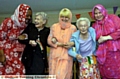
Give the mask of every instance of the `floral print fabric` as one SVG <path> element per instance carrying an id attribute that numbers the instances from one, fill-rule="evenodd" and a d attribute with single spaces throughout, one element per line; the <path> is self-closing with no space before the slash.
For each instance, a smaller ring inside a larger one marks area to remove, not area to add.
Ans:
<path id="1" fill-rule="evenodd" d="M 25 22 L 26 13 L 27 11 L 30 7 L 28 5 L 24 4 L 20 4 L 16 10 L 15 9 L 15 14 L 10 17 L 12 18 L 8 18 L 3 21 L 0 27 L 0 50 L 4 50 L 5 58 L 6 56 L 6 61 L 4 65 L 3 66 L 1 62 L 0 65 L 0 74 L 3 75 L 23 75 L 25 73 L 24 68 L 24 67 L 21 62 L 21 58 L 22 52 L 24 49 L 24 45 L 20 44 L 17 39 L 17 38 L 24 29 L 26 27 Z"/>
<path id="2" fill-rule="evenodd" d="M 79 75 L 79 79 L 100 79 L 100 76 L 99 71 L 97 65 L 95 56 L 90 56 L 83 58 L 81 62 L 80 64 L 79 62 L 79 67 L 80 71 Z"/>

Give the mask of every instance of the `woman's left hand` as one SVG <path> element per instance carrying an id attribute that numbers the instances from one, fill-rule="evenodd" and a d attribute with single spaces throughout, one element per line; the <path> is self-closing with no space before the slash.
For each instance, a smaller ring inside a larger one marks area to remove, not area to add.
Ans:
<path id="1" fill-rule="evenodd" d="M 100 36 L 99 40 L 98 38 L 98 43 L 103 43 L 105 40 L 106 42 L 106 40 L 105 36 Z"/>
<path id="2" fill-rule="evenodd" d="M 98 43 L 102 43 L 108 40 L 111 40 L 113 38 L 109 35 L 107 36 L 100 36 L 99 40 L 98 38 Z"/>
<path id="3" fill-rule="evenodd" d="M 69 49 L 67 48 L 72 48 L 70 47 L 74 46 L 74 42 L 69 42 L 63 45 L 65 46 L 62 47 Z"/>

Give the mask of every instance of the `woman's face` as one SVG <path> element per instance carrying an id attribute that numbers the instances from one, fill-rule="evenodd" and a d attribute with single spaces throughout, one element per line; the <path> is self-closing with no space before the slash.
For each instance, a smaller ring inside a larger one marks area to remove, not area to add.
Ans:
<path id="1" fill-rule="evenodd" d="M 96 20 L 102 20 L 104 17 L 102 13 L 101 13 L 99 9 L 96 8 L 94 11 L 94 16 Z"/>
<path id="2" fill-rule="evenodd" d="M 60 18 L 62 22 L 68 22 L 69 20 L 69 18 L 64 16 L 61 16 Z"/>
<path id="3" fill-rule="evenodd" d="M 44 21 L 41 15 L 39 15 L 35 17 L 35 24 L 37 28 L 39 28 L 43 27 L 43 24 L 45 24 L 45 19 Z"/>
<path id="4" fill-rule="evenodd" d="M 29 9 L 26 15 L 26 19 L 25 23 L 27 24 L 32 22 L 32 10 Z"/>
<path id="5" fill-rule="evenodd" d="M 78 25 L 78 29 L 79 29 L 81 34 L 87 34 L 88 30 L 89 27 L 87 22 L 85 21 L 80 21 Z"/>

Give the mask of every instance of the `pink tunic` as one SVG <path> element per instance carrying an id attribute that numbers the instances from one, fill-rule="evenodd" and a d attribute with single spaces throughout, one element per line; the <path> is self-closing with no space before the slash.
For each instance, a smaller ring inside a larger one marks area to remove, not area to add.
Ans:
<path id="1" fill-rule="evenodd" d="M 96 36 L 97 34 L 96 38 L 98 41 L 98 39 L 101 35 L 105 36 L 110 35 L 113 39 L 114 40 L 109 40 L 104 42 L 104 43 L 99 44 L 96 54 L 97 54 L 97 57 L 99 64 L 100 71 L 102 76 L 106 78 L 120 78 L 120 20 L 117 16 L 113 15 L 108 15 L 103 21 L 97 22 L 92 26 L 94 27 L 96 31 Z"/>
<path id="2" fill-rule="evenodd" d="M 65 43 L 69 42 L 70 38 L 72 34 L 72 33 L 76 31 L 76 27 L 73 25 L 72 25 L 68 28 L 67 28 L 64 30 L 62 30 L 59 23 L 54 24 L 51 28 L 51 30 L 50 34 L 48 38 L 48 43 L 51 45 L 49 59 L 49 74 L 52 75 L 56 75 L 57 79 L 71 79 L 72 77 L 72 69 L 73 61 L 72 57 L 68 55 L 68 49 L 66 49 L 62 47 L 56 47 L 56 45 L 51 42 L 51 38 L 54 37 L 56 38 L 58 42 Z"/>

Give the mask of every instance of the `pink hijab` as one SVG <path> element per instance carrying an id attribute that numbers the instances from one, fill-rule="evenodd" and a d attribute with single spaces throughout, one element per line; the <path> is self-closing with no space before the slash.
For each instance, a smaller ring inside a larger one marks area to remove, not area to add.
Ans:
<path id="1" fill-rule="evenodd" d="M 103 5 L 99 4 L 98 4 L 94 6 L 92 10 L 92 18 L 94 18 L 95 20 L 94 13 L 95 8 L 99 9 L 100 11 L 103 15 L 105 18 L 108 14 L 107 11 L 104 7 Z"/>

